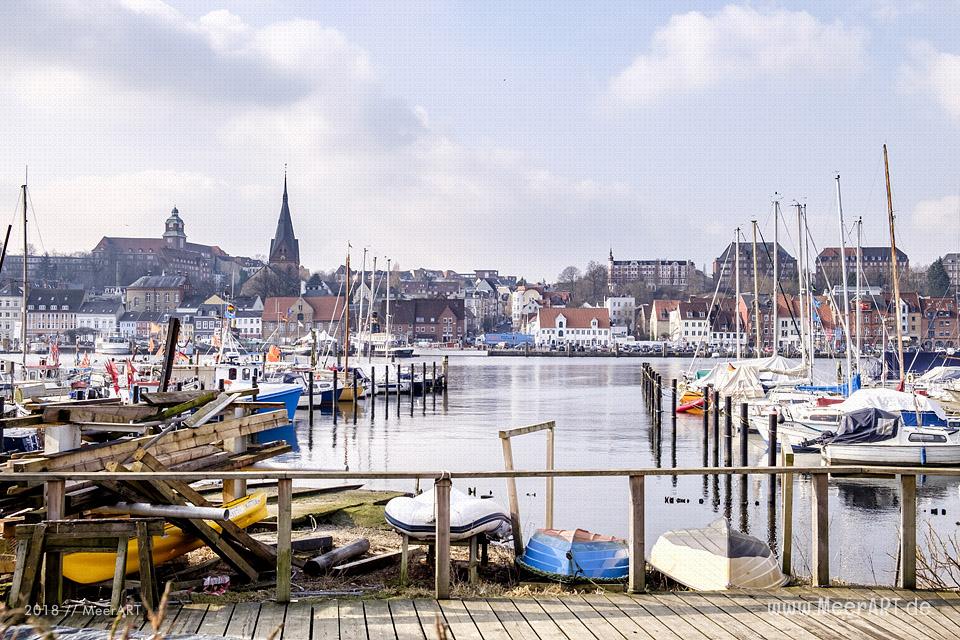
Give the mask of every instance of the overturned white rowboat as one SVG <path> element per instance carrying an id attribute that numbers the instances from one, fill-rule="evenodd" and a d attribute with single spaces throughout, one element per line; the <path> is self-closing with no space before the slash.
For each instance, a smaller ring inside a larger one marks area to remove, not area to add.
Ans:
<path id="1" fill-rule="evenodd" d="M 492 500 L 472 497 L 452 487 L 450 498 L 450 536 L 452 541 L 466 539 L 481 533 L 486 533 L 489 537 L 499 539 L 507 537 L 511 530 L 509 513 L 500 505 Z M 395 530 L 412 538 L 421 539 L 434 537 L 436 529 L 434 491 L 432 488 L 415 497 L 402 496 L 390 500 L 385 507 L 385 516 L 387 521 Z"/>

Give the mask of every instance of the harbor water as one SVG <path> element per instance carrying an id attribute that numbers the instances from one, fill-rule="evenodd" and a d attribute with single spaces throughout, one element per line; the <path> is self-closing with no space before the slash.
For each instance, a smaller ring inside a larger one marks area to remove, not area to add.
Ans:
<path id="1" fill-rule="evenodd" d="M 504 466 L 499 430 L 548 421 L 556 421 L 555 467 L 563 469 L 703 467 L 702 416 L 679 415 L 675 426 L 665 414 L 659 440 L 643 404 L 640 388 L 640 358 L 450 358 L 448 394 L 416 398 L 411 416 L 410 396 L 401 396 L 398 410 L 396 397 L 361 400 L 356 417 L 347 403 L 338 412 L 336 424 L 330 410 L 316 412 L 312 428 L 304 411 L 299 411 L 295 427 L 299 450 L 275 460 L 272 465 L 351 471 L 397 471 L 430 470 L 471 471 L 498 470 Z M 646 479 L 646 549 L 666 530 L 704 526 L 720 517 L 728 517 L 733 526 L 770 543 L 776 552 L 782 544 L 780 500 L 770 501 L 770 476 L 665 476 Z M 895 583 L 899 534 L 899 485 L 895 478 L 831 478 L 829 487 L 831 576 L 850 583 L 890 585 Z M 555 528 L 581 528 L 604 534 L 627 536 L 629 495 L 626 478 L 558 478 L 555 487 Z M 960 496 L 957 479 L 926 475 L 918 479 L 918 544 L 925 549 L 931 529 L 944 539 L 955 534 L 960 523 Z M 809 576 L 810 484 L 808 476 L 795 476 L 793 538 L 794 573 Z M 544 479 L 519 479 L 518 484 L 524 538 L 544 525 Z M 535 433 L 513 438 L 514 465 L 518 469 L 545 468 L 546 435 Z M 461 490 L 473 489 L 507 506 L 506 481 L 498 480 L 457 480 L 454 486 Z M 666 382 L 679 377 L 692 365 L 689 359 L 651 359 L 651 364 Z M 766 445 L 757 435 L 750 435 L 749 464 L 766 465 Z M 414 491 L 414 481 L 373 481 L 366 486 Z M 797 455 L 796 465 L 819 465 L 819 455 Z M 835 363 L 824 361 L 818 368 L 825 380 L 836 373 Z M 414 361 L 419 371 L 421 359 L 403 362 L 405 369 Z M 712 462 L 712 426 L 708 461 Z M 669 396 L 663 406 L 669 413 Z"/>

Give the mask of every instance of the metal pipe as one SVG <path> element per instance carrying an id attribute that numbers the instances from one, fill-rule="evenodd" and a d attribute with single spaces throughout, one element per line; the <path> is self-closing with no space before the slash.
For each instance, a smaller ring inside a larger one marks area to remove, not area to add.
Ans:
<path id="1" fill-rule="evenodd" d="M 229 509 L 213 507 L 200 507 L 189 505 L 155 505 L 147 503 L 134 503 L 120 502 L 110 506 L 102 507 L 96 510 L 101 513 L 118 514 L 125 514 L 141 516 L 155 516 L 173 518 L 184 518 L 223 521 L 229 519 Z"/>

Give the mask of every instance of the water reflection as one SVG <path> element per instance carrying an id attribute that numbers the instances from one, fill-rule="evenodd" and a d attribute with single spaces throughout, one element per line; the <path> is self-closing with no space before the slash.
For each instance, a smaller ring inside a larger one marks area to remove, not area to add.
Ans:
<path id="1" fill-rule="evenodd" d="M 356 415 L 351 404 L 316 411 L 312 428 L 304 413 L 296 424 L 301 451 L 281 457 L 279 464 L 322 469 L 381 470 L 492 470 L 504 468 L 497 430 L 555 419 L 557 468 L 633 468 L 705 466 L 718 457 L 721 444 L 701 416 L 669 415 L 669 390 L 664 405 L 667 412 L 657 429 L 640 395 L 638 359 L 528 358 L 451 358 L 449 393 L 416 398 L 411 416 L 409 396 L 381 396 L 358 403 Z M 779 550 L 779 502 L 768 500 L 777 490 L 766 475 L 649 477 L 647 485 L 647 546 L 666 530 L 704 526 L 722 514 L 742 531 L 767 539 Z M 830 485 L 831 548 L 839 555 L 832 572 L 847 581 L 879 579 L 893 581 L 900 491 L 896 478 L 831 478 Z M 579 527 L 614 535 L 627 536 L 627 478 L 561 478 L 556 481 L 555 525 L 563 528 Z M 956 481 L 930 476 L 919 481 L 918 528 L 929 523 L 944 535 L 953 533 L 960 507 Z M 794 498 L 795 562 L 809 553 L 809 478 L 797 475 Z M 543 524 L 543 479 L 518 480 L 522 523 L 528 533 Z M 516 468 L 539 469 L 545 465 L 543 439 L 535 437 L 515 439 L 514 453 Z M 663 375 L 664 389 L 690 365 L 690 360 L 652 360 L 652 365 Z M 465 484 L 506 504 L 505 482 L 487 479 Z M 750 437 L 747 463 L 764 465 L 766 448 L 760 438 Z M 410 481 L 367 483 L 368 488 L 390 487 L 410 491 Z M 798 456 L 797 464 L 819 464 L 818 457 Z"/>

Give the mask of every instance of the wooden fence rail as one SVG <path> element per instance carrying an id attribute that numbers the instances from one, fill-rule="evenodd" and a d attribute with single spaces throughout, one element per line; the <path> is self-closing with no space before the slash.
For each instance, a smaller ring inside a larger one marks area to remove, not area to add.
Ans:
<path id="1" fill-rule="evenodd" d="M 277 601 L 286 602 L 290 600 L 291 562 L 291 497 L 293 480 L 388 480 L 433 479 L 436 487 L 436 597 L 448 598 L 450 586 L 450 543 L 449 534 L 451 481 L 457 479 L 501 478 L 624 477 L 629 480 L 629 548 L 631 552 L 629 586 L 631 592 L 645 590 L 645 477 L 692 475 L 783 475 L 792 482 L 795 474 L 812 475 L 812 576 L 814 586 L 829 586 L 828 474 L 898 476 L 901 488 L 900 551 L 900 587 L 913 589 L 916 584 L 916 475 L 960 476 L 960 468 L 843 466 L 685 467 L 681 468 L 504 470 L 496 471 L 424 471 L 358 472 L 298 469 L 280 470 L 157 472 L 16 472 L 0 475 L 14 478 L 19 482 L 46 483 L 48 495 L 61 495 L 65 481 L 102 480 L 176 481 L 278 479 Z"/>

